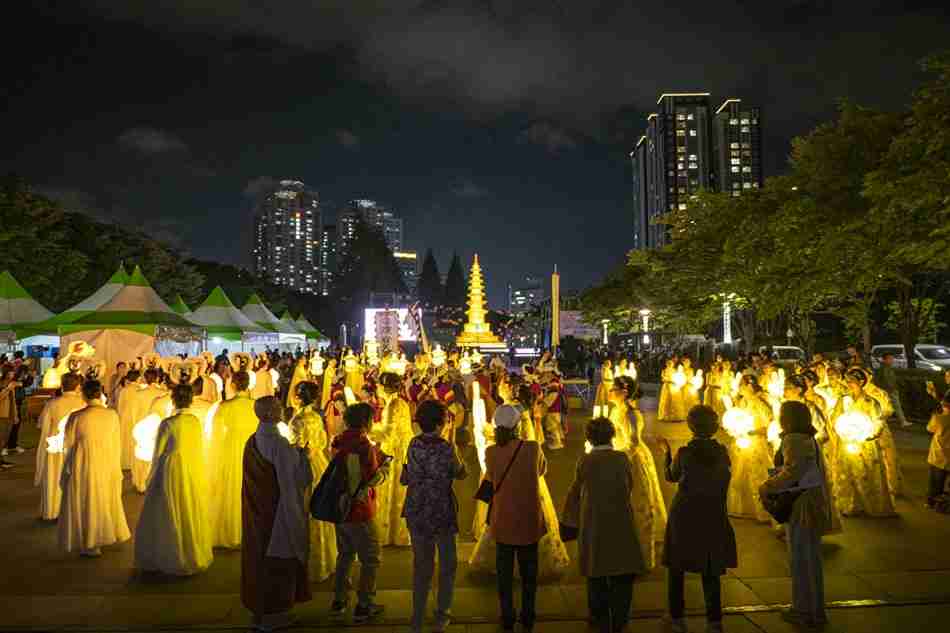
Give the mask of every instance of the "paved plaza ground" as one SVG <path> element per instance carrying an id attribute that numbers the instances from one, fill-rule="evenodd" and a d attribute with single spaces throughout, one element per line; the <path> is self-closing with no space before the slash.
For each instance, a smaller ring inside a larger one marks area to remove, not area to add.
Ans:
<path id="1" fill-rule="evenodd" d="M 0 474 L 0 533 L 3 545 L 0 582 L 0 630 L 238 630 L 246 627 L 250 617 L 239 601 L 240 553 L 217 550 L 214 564 L 206 574 L 186 579 L 143 577 L 132 571 L 133 542 L 106 548 L 101 559 L 83 559 L 57 551 L 55 524 L 38 521 L 38 492 L 32 485 L 34 452 L 10 458 L 18 467 Z M 901 516 L 891 519 L 845 519 L 845 533 L 825 539 L 826 594 L 830 604 L 830 631 L 899 631 L 946 630 L 950 625 L 950 517 L 925 510 L 927 434 L 894 430 L 901 450 L 906 493 L 897 506 Z M 739 567 L 722 579 L 727 632 L 780 632 L 795 630 L 780 620 L 778 608 L 791 600 L 785 546 L 766 526 L 743 520 L 733 520 L 739 544 Z M 478 633 L 498 630 L 497 601 L 493 578 L 472 576 L 465 562 L 472 549 L 471 528 L 475 477 L 460 483 L 457 490 L 461 505 L 460 565 L 452 631 Z M 539 593 L 539 633 L 586 631 L 586 593 L 575 566 L 557 583 L 542 586 Z M 411 551 L 405 547 L 385 549 L 377 599 L 387 606 L 386 620 L 365 627 L 373 631 L 406 631 L 410 606 Z M 659 631 L 659 619 L 665 607 L 665 574 L 660 568 L 638 580 L 635 589 L 633 631 Z M 560 509 L 583 445 L 581 434 L 582 411 L 570 415 L 571 431 L 566 450 L 549 453 L 548 484 Z M 331 599 L 329 583 L 314 586 L 314 601 L 298 607 L 299 630 L 329 630 L 343 628 L 326 617 Z M 655 436 L 667 437 L 675 449 L 689 438 L 685 424 L 659 424 L 654 417 L 655 401 L 644 399 L 647 421 L 646 438 L 660 464 Z M 702 631 L 702 594 L 697 578 L 687 583 L 687 605 L 697 617 L 690 620 L 691 630 Z M 134 531 L 143 501 L 127 482 L 124 496 L 130 525 Z M 35 432 L 27 430 L 22 444 L 30 447 L 36 440 Z M 472 471 L 478 472 L 473 449 L 466 454 Z M 673 488 L 663 487 L 668 503 Z"/>

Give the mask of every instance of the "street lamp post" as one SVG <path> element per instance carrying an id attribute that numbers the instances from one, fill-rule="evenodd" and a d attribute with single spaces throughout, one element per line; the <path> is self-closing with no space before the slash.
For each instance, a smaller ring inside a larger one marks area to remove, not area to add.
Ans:
<path id="1" fill-rule="evenodd" d="M 610 324 L 610 319 L 604 319 L 601 321 L 602 327 L 602 343 L 605 347 L 609 345 L 608 329 L 609 322 Z"/>
<path id="2" fill-rule="evenodd" d="M 638 311 L 641 318 L 641 324 L 643 332 L 641 341 L 644 346 L 650 346 L 649 321 L 652 312 L 649 308 L 644 308 Z"/>

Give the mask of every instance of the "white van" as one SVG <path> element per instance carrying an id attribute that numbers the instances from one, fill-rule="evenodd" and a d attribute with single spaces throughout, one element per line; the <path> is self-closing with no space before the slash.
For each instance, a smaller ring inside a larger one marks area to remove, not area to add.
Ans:
<path id="1" fill-rule="evenodd" d="M 793 366 L 800 361 L 804 362 L 806 359 L 805 351 L 799 347 L 793 346 L 773 345 L 771 346 L 773 360 L 777 365 L 784 366 Z M 759 354 L 766 355 L 769 349 L 769 346 L 761 346 L 759 349 Z"/>
<path id="2" fill-rule="evenodd" d="M 950 368 L 950 348 L 942 345 L 926 344 L 917 344 L 915 348 L 915 363 L 917 368 L 935 371 L 945 371 Z M 891 353 L 894 357 L 893 367 L 906 368 L 907 364 L 903 345 L 898 344 L 874 345 L 871 350 L 871 363 L 874 368 L 879 367 L 881 357 L 886 353 Z"/>

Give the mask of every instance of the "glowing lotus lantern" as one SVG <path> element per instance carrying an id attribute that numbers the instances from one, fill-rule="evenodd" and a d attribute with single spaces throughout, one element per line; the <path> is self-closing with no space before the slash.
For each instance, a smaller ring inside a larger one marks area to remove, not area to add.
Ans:
<path id="1" fill-rule="evenodd" d="M 470 358 L 467 353 L 461 358 L 459 363 L 459 367 L 461 375 L 470 375 L 472 372 L 472 363 Z"/>
<path id="2" fill-rule="evenodd" d="M 474 437 L 480 465 L 482 472 L 485 472 L 486 467 L 485 460 L 485 453 L 487 446 L 487 441 L 485 435 L 485 428 L 488 423 L 486 410 L 484 401 L 480 395 L 480 384 L 476 381 L 472 383 L 472 408 L 474 433 Z"/>
<path id="3" fill-rule="evenodd" d="M 722 426 L 730 435 L 736 439 L 737 446 L 741 449 L 747 448 L 751 445 L 750 434 L 755 429 L 755 425 L 753 416 L 745 410 L 737 408 L 731 408 L 722 416 Z"/>
<path id="4" fill-rule="evenodd" d="M 66 414 L 59 422 L 57 426 L 57 434 L 47 438 L 47 453 L 54 454 L 64 453 L 64 435 L 66 425 L 71 414 Z"/>
<path id="5" fill-rule="evenodd" d="M 873 437 L 876 431 L 876 426 L 870 417 L 859 411 L 847 411 L 838 417 L 835 423 L 835 430 L 845 443 L 846 449 L 850 454 L 856 454 L 860 452 L 862 443 Z"/>
<path id="6" fill-rule="evenodd" d="M 446 361 L 446 354 L 439 344 L 437 343 L 433 351 L 431 360 L 434 367 L 438 368 L 444 365 Z"/>
<path id="7" fill-rule="evenodd" d="M 276 426 L 279 434 L 286 439 L 289 443 L 293 444 L 294 442 L 293 432 L 287 423 L 282 421 L 278 422 Z"/>
<path id="8" fill-rule="evenodd" d="M 147 462 L 151 462 L 153 458 L 158 430 L 161 420 L 160 416 L 154 414 L 150 414 L 138 422 L 134 427 L 132 433 L 136 445 L 134 451 L 135 457 L 141 461 Z"/>
<path id="9" fill-rule="evenodd" d="M 470 357 L 472 364 L 482 364 L 483 356 L 478 349 L 474 349 L 471 354 Z"/>
<path id="10" fill-rule="evenodd" d="M 323 357 L 319 354 L 315 354 L 310 358 L 309 367 L 309 373 L 314 376 L 322 375 L 324 372 L 324 361 Z"/>
<path id="11" fill-rule="evenodd" d="M 401 376 L 405 375 L 408 363 L 405 356 L 395 356 L 394 354 L 389 363 L 389 370 Z"/>
<path id="12" fill-rule="evenodd" d="M 350 386 L 344 386 L 344 393 L 345 399 L 347 406 L 353 405 L 359 402 Z"/>
<path id="13" fill-rule="evenodd" d="M 702 389 L 704 381 L 702 369 L 698 369 L 693 376 L 690 381 L 691 386 L 698 391 L 698 390 Z"/>
<path id="14" fill-rule="evenodd" d="M 685 374 L 682 367 L 678 367 L 674 373 L 671 380 L 672 386 L 675 390 L 679 390 L 686 385 L 687 381 Z"/>

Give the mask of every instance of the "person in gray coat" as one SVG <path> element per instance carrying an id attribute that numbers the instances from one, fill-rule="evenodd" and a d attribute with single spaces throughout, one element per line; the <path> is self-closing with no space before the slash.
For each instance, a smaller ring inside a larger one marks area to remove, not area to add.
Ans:
<path id="1" fill-rule="evenodd" d="M 602 633 L 614 633 L 623 629 L 628 622 L 633 594 L 634 576 L 648 572 L 639 544 L 631 498 L 634 481 L 633 466 L 624 451 L 613 450 L 612 445 L 615 429 L 608 418 L 599 417 L 587 423 L 586 436 L 593 449 L 578 461 L 575 478 L 569 490 L 561 523 L 568 528 L 577 528 L 580 575 L 587 577 L 588 602 L 593 622 Z"/>
<path id="2" fill-rule="evenodd" d="M 726 501 L 731 475 L 731 465 L 727 450 L 713 438 L 719 426 L 717 413 L 710 406 L 696 405 L 688 412 L 687 421 L 694 438 L 672 458 L 669 444 L 664 441 L 666 452 L 666 479 L 679 485 L 671 505 L 665 539 L 662 563 L 668 568 L 668 598 L 669 616 L 666 629 L 674 633 L 686 632 L 685 618 L 684 578 L 686 572 L 701 573 L 705 601 L 708 633 L 722 632 L 722 619 L 720 578 L 728 569 L 737 567 L 737 552 L 735 535 L 727 514 Z"/>

